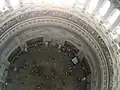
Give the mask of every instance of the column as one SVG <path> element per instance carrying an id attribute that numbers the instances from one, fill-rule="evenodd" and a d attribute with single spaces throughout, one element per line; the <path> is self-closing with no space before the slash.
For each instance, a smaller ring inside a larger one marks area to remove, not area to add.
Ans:
<path id="1" fill-rule="evenodd" d="M 91 0 L 86 0 L 84 5 L 83 8 L 85 11 L 86 9 L 89 4 Z"/>
<path id="2" fill-rule="evenodd" d="M 85 55 L 83 51 L 84 50 L 80 50 L 77 54 L 77 58 L 78 58 L 80 62 L 84 59 Z"/>
<path id="3" fill-rule="evenodd" d="M 72 8 L 75 8 L 78 2 L 78 0 L 75 0 L 75 1 Z"/>
<path id="4" fill-rule="evenodd" d="M 6 6 L 10 9 L 12 9 L 12 7 L 10 1 L 11 0 L 5 0 L 5 2 Z"/>
<path id="5" fill-rule="evenodd" d="M 97 6 L 96 7 L 93 12 L 93 15 L 95 15 L 99 10 L 104 1 L 105 0 L 98 0 Z"/>
<path id="6" fill-rule="evenodd" d="M 107 19 L 111 14 L 113 11 L 115 7 L 114 4 L 111 4 L 104 16 L 101 18 L 101 20 L 103 23 L 106 19 L 107 21 Z"/>
<path id="7" fill-rule="evenodd" d="M 8 60 L 0 60 L 1 65 L 2 64 L 7 68 L 8 68 L 10 64 Z"/>
<path id="8" fill-rule="evenodd" d="M 16 38 L 16 41 L 20 47 L 22 51 L 27 51 L 27 45 L 25 41 L 24 42 L 24 38 Z"/>
<path id="9" fill-rule="evenodd" d="M 5 76 L 3 76 L 4 71 L 5 71 L 6 66 L 4 64 L 0 64 L 0 82 L 4 83 L 5 81 Z"/>
<path id="10" fill-rule="evenodd" d="M 120 15 L 119 15 L 115 22 L 113 24 L 109 29 L 109 32 L 113 31 L 119 24 L 120 22 Z"/>
<path id="11" fill-rule="evenodd" d="M 23 4 L 22 0 L 19 0 L 20 4 L 20 8 L 21 6 L 22 8 Z"/>
<path id="12" fill-rule="evenodd" d="M 5 77 L 4 77 L 0 75 L 0 83 L 5 83 Z"/>

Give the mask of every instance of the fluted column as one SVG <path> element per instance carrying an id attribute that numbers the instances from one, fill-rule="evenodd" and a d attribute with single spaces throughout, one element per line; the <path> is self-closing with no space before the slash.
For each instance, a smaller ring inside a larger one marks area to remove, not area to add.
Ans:
<path id="1" fill-rule="evenodd" d="M 24 42 L 24 38 L 16 38 L 16 41 L 20 47 L 22 51 L 26 51 L 27 49 L 27 45 L 25 41 Z"/>
<path id="2" fill-rule="evenodd" d="M 72 8 L 75 8 L 78 2 L 78 0 L 75 0 Z"/>
<path id="3" fill-rule="evenodd" d="M 3 76 L 3 74 L 5 70 L 6 66 L 5 65 L 1 63 L 0 66 L 0 82 L 3 83 L 5 82 L 5 76 Z"/>
<path id="4" fill-rule="evenodd" d="M 105 0 L 98 0 L 97 6 L 96 7 L 93 12 L 93 15 L 95 15 L 99 10 L 104 1 Z"/>
<path id="5" fill-rule="evenodd" d="M 89 4 L 91 0 L 86 0 L 84 5 L 83 8 L 85 11 L 86 9 Z"/>
<path id="6" fill-rule="evenodd" d="M 12 4 L 11 6 L 10 0 L 5 0 L 5 2 L 6 6 L 10 9 L 12 9 Z"/>
<path id="7" fill-rule="evenodd" d="M 5 78 L 4 77 L 0 75 L 0 83 L 5 83 Z"/>
<path id="8" fill-rule="evenodd" d="M 109 32 L 113 31 L 119 24 L 120 22 L 120 14 L 116 20 L 109 29 Z"/>
<path id="9" fill-rule="evenodd" d="M 2 64 L 7 68 L 8 68 L 10 64 L 8 60 L 0 60 L 1 65 Z"/>
<path id="10" fill-rule="evenodd" d="M 101 20 L 103 23 L 106 19 L 107 21 L 107 19 L 111 14 L 113 11 L 115 7 L 114 4 L 111 4 L 104 16 L 101 18 Z"/>

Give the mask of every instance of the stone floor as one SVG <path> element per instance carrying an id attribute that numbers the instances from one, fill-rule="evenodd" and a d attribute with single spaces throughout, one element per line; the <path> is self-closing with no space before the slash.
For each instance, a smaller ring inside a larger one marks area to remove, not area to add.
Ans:
<path id="1" fill-rule="evenodd" d="M 19 56 L 15 56 L 18 58 L 16 58 L 14 63 L 11 63 L 7 80 L 8 85 L 7 86 L 7 90 L 86 90 L 87 86 L 87 81 L 83 79 L 86 75 L 85 71 L 83 67 L 83 63 L 79 63 L 75 64 L 72 62 L 72 59 L 75 55 L 71 53 L 66 53 L 71 51 L 70 48 L 67 52 L 64 47 L 60 47 L 57 45 L 50 43 L 42 43 L 44 44 L 40 44 L 34 45 L 28 48 L 26 52 L 21 52 Z M 69 54 L 71 54 L 74 56 L 72 57 L 70 57 L 71 55 Z M 59 48 L 61 49 L 58 49 Z"/>

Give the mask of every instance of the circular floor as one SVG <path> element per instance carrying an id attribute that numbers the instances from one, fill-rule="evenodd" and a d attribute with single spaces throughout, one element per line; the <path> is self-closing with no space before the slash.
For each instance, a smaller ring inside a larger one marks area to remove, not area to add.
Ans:
<path id="1" fill-rule="evenodd" d="M 90 84 L 91 83 L 87 80 L 88 72 L 85 65 L 85 56 L 82 61 L 79 61 L 79 58 L 76 56 L 79 51 L 76 50 L 71 48 L 70 47 L 69 43 L 62 45 L 55 44 L 51 42 L 43 42 L 41 43 L 31 45 L 26 49 L 23 51 L 20 50 L 17 55 L 18 56 L 14 56 L 13 60 L 9 68 L 9 71 L 6 83 L 8 84 L 7 86 L 7 90 L 87 90 L 87 89 Z"/>

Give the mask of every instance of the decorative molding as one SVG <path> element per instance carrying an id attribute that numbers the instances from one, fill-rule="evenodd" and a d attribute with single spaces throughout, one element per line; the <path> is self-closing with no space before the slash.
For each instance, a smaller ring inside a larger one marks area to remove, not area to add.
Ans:
<path id="1" fill-rule="evenodd" d="M 102 67 L 103 69 L 104 77 L 103 86 L 101 90 L 113 90 L 113 86 L 118 90 L 116 86 L 113 85 L 114 82 L 113 83 L 114 76 L 118 77 L 118 75 L 115 75 L 114 72 L 114 64 L 112 60 L 112 58 L 108 49 L 108 48 L 105 43 L 101 37 L 91 26 L 81 19 L 73 15 L 68 13 L 55 10 L 42 10 L 40 11 L 33 11 L 22 14 L 12 19 L 7 22 L 2 26 L 3 30 L 0 32 L 2 32 L 0 38 L 0 43 L 2 44 L 7 38 L 7 37 L 11 35 L 20 28 L 26 28 L 31 25 L 40 23 L 45 24 L 59 24 L 61 26 L 66 26 L 72 29 L 77 30 L 73 32 L 80 33 L 89 40 L 89 41 L 93 46 L 95 50 L 100 58 Z M 109 76 L 109 80 L 107 80 L 108 74 Z M 26 22 L 22 22 L 25 21 L 26 19 Z M 107 70 L 108 67 L 108 72 Z M 107 62 L 107 66 L 106 64 Z"/>

